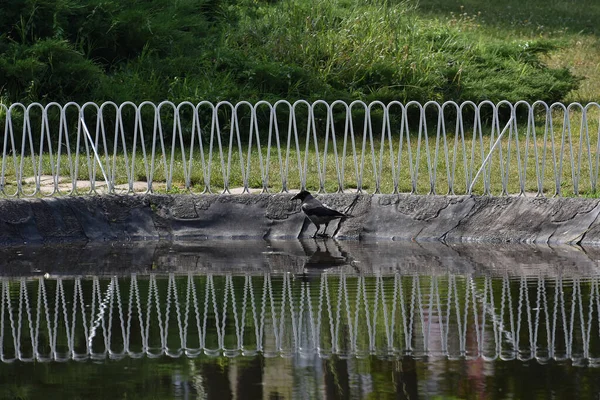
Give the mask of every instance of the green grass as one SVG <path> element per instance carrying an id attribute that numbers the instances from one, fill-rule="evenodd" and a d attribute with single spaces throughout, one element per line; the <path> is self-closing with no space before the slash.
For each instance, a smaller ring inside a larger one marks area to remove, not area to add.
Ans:
<path id="1" fill-rule="evenodd" d="M 600 27 L 597 23 L 600 18 L 600 3 L 593 0 L 582 0 L 574 1 L 552 0 L 548 1 L 536 0 L 523 1 L 517 0 L 510 0 L 495 2 L 487 2 L 475 0 L 419 0 L 419 11 L 426 17 L 469 26 L 471 30 L 483 40 L 493 37 L 506 42 L 520 42 L 548 40 L 557 47 L 541 59 L 550 67 L 566 68 L 581 80 L 578 88 L 569 92 L 563 100 L 569 102 L 575 101 L 585 103 L 592 101 L 598 102 L 600 98 Z"/>

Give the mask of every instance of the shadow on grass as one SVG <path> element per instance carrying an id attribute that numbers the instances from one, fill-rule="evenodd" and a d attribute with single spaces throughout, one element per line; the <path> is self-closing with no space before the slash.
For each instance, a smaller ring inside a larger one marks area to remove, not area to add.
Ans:
<path id="1" fill-rule="evenodd" d="M 538 34 L 582 33 L 600 36 L 600 25 L 596 22 L 600 20 L 600 2 L 593 0 L 561 0 L 530 0 L 526 1 L 518 0 L 511 0 L 491 2 L 478 0 L 419 0 L 417 9 L 424 14 L 444 18 L 460 18 L 461 13 L 465 17 L 473 18 L 474 23 L 507 31 L 507 33 Z"/>

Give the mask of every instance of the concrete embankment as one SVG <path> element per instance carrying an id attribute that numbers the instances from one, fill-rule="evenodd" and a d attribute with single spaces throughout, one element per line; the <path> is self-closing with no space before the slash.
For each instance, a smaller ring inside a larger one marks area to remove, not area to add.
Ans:
<path id="1" fill-rule="evenodd" d="M 37 199 L 0 199 L 0 245 L 16 245 L 27 243 L 87 242 L 155 240 L 196 240 L 221 238 L 248 239 L 287 239 L 309 237 L 315 229 L 301 213 L 299 201 L 291 201 L 292 194 L 250 194 L 246 195 L 154 195 L 63 197 Z M 352 218 L 330 224 L 328 233 L 339 239 L 361 240 L 440 241 L 447 243 L 475 242 L 600 245 L 600 199 L 504 197 L 328 194 L 318 197 L 332 207 L 351 214 Z"/>

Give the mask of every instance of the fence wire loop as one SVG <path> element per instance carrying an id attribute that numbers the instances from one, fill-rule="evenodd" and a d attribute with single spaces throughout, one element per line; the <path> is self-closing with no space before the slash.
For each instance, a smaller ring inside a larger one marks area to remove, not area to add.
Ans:
<path id="1" fill-rule="evenodd" d="M 597 190 L 600 167 L 600 104 L 525 102 L 434 102 L 351 102 L 318 100 L 314 102 L 281 100 L 276 102 L 190 102 L 96 103 L 0 104 L 1 149 L 0 194 L 6 197 L 72 195 L 76 194 L 176 192 L 213 193 L 287 192 L 291 190 L 308 189 L 318 192 L 398 193 L 459 195 L 463 194 L 536 196 L 593 195 Z"/>

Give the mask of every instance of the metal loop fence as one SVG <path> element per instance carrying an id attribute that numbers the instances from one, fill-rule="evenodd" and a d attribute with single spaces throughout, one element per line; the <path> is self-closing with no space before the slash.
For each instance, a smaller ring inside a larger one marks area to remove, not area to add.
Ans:
<path id="1" fill-rule="evenodd" d="M 518 195 L 554 196 L 594 194 L 597 190 L 600 155 L 600 104 L 525 102 L 433 102 L 394 102 L 295 101 L 280 100 L 276 102 L 185 102 L 101 103 L 0 104 L 2 163 L 0 174 L 0 192 L 4 197 L 116 193 L 140 193 L 184 191 L 192 193 L 283 192 L 305 188 L 319 192 L 357 192 L 380 193 Z"/>
<path id="2" fill-rule="evenodd" d="M 266 357 L 315 356 L 364 357 L 370 355 L 381 357 L 443 357 L 455 359 L 566 361 L 579 365 L 598 366 L 600 361 L 599 332 L 600 295 L 598 278 L 480 277 L 469 275 L 425 276 L 396 274 L 370 276 L 326 273 L 313 282 L 295 279 L 291 274 L 235 275 L 160 275 L 102 278 L 2 279 L 0 291 L 0 361 L 5 362 L 95 360 L 149 357 L 247 356 L 261 353 Z"/>

